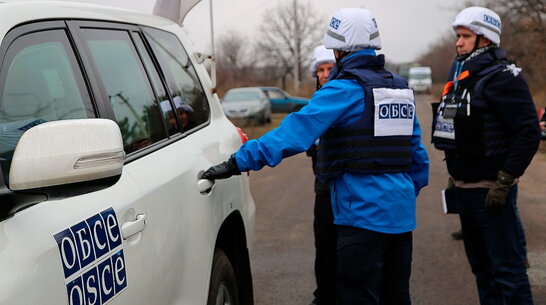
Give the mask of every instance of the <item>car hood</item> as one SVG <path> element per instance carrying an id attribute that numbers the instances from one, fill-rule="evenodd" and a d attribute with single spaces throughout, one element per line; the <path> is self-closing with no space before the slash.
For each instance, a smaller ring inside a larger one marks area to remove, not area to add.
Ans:
<path id="1" fill-rule="evenodd" d="M 251 100 L 247 101 L 235 101 L 223 102 L 222 105 L 225 109 L 246 108 L 247 108 L 259 106 L 261 105 L 259 100 Z"/>

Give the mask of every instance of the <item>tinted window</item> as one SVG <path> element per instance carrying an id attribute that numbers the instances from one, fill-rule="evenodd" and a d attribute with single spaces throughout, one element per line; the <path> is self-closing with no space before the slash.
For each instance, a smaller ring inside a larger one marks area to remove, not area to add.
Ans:
<path id="1" fill-rule="evenodd" d="M 158 59 L 166 79 L 170 95 L 174 98 L 172 102 L 174 103 L 178 111 L 182 108 L 186 108 L 186 118 L 181 118 L 180 121 L 182 123 L 184 130 L 188 130 L 209 120 L 209 106 L 202 88 L 194 68 L 188 57 L 181 43 L 175 35 L 155 29 L 146 28 L 146 37 Z"/>
<path id="2" fill-rule="evenodd" d="M 139 34 L 135 33 L 132 33 L 132 37 L 135 43 L 135 45 L 143 61 L 144 65 L 152 84 L 153 89 L 160 102 L 161 111 L 164 118 L 165 126 L 167 128 L 169 135 L 179 132 L 179 127 L 174 117 L 172 109 L 173 109 L 168 100 L 168 96 L 160 77 L 148 52 Z"/>
<path id="3" fill-rule="evenodd" d="M 24 132 L 32 127 L 45 122 L 51 121 L 93 117 L 93 110 L 83 83 L 81 72 L 77 64 L 70 44 L 63 29 L 54 31 L 42 32 L 26 35 L 14 41 L 6 53 L 6 58 L 2 66 L 0 112 L 0 160 L 5 178 L 7 178 L 9 166 L 17 142 Z"/>
<path id="4" fill-rule="evenodd" d="M 83 29 L 83 36 L 89 47 L 91 55 L 110 100 L 116 120 L 121 130 L 126 153 L 130 153 L 165 138 L 166 134 L 159 105 L 156 101 L 148 79 L 128 32 L 122 31 L 87 29 Z"/>
<path id="5" fill-rule="evenodd" d="M 278 91 L 274 90 L 266 90 L 266 92 L 269 98 L 274 99 L 284 99 L 285 97 L 285 95 Z"/>

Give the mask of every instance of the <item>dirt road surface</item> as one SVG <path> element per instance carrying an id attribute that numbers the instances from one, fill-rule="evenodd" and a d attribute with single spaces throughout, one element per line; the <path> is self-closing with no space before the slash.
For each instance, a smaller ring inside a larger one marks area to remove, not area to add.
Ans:
<path id="1" fill-rule="evenodd" d="M 313 269 L 314 259 L 314 244 L 312 226 L 314 197 L 313 190 L 313 178 L 310 159 L 302 153 L 284 160 L 279 166 L 251 173 L 251 187 L 257 207 L 255 241 L 251 259 L 254 282 L 255 304 L 260 305 L 306 305 L 310 303 L 315 286 Z M 417 207 L 417 228 L 414 232 L 414 246 L 411 285 L 412 301 L 414 305 L 462 305 L 479 303 L 474 279 L 464 253 L 463 243 L 451 239 L 450 233 L 459 229 L 460 225 L 457 215 L 443 215 L 440 198 L 440 190 L 445 187 L 447 176 L 442 153 L 432 148 L 430 144 L 431 95 L 417 95 L 418 116 L 423 132 L 423 139 L 431 161 L 430 184 L 420 192 Z M 518 205 L 527 235 L 528 253 L 531 267 L 528 271 L 536 305 L 546 305 L 546 198 L 544 194 L 546 182 L 546 153 L 536 155 L 531 165 L 521 180 L 519 188 Z"/>

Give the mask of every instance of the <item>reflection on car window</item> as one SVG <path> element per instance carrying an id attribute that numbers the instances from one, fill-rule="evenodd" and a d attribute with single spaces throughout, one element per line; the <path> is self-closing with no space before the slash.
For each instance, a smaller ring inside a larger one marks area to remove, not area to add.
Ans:
<path id="1" fill-rule="evenodd" d="M 126 153 L 130 153 L 147 146 L 166 137 L 166 133 L 161 114 L 159 104 L 155 100 L 150 84 L 135 49 L 127 32 L 123 31 L 85 29 L 83 32 L 92 56 L 107 92 L 118 124 L 122 134 Z"/>
<path id="2" fill-rule="evenodd" d="M 142 59 L 146 70 L 151 81 L 153 89 L 155 90 L 155 94 L 157 97 L 158 101 L 164 101 L 168 100 L 168 96 L 157 70 L 153 63 L 149 53 L 144 44 L 140 35 L 136 33 L 132 33 L 132 37 Z M 178 132 L 179 130 L 178 126 L 170 123 L 170 119 L 167 111 L 163 111 L 165 107 L 165 103 L 161 102 L 161 107 L 163 118 L 164 124 L 170 136 Z"/>
<path id="3" fill-rule="evenodd" d="M 51 121 L 92 117 L 93 113 L 90 102 L 83 93 L 86 89 L 81 86 L 82 77 L 64 30 L 57 30 L 31 34 L 20 37 L 12 44 L 6 55 L 6 59 L 2 66 L 2 76 L 0 108 L 0 160 L 5 180 L 9 175 L 8 171 L 15 147 L 23 133 L 32 127 L 45 122 Z"/>
<path id="4" fill-rule="evenodd" d="M 228 91 L 225 96 L 224 98 L 224 102 L 239 101 L 259 100 L 260 96 L 257 92 L 253 91 Z"/>
<path id="5" fill-rule="evenodd" d="M 209 117 L 209 106 L 206 98 L 194 68 L 191 63 L 186 52 L 178 39 L 175 35 L 155 29 L 145 28 L 146 36 L 161 66 L 167 82 L 171 96 L 173 99 L 172 104 L 176 103 L 175 99 L 179 99 L 180 103 L 187 105 L 192 109 L 191 115 L 188 116 L 188 123 L 185 127 L 181 118 L 179 121 L 184 131 L 188 130 L 192 128 L 208 121 Z"/>

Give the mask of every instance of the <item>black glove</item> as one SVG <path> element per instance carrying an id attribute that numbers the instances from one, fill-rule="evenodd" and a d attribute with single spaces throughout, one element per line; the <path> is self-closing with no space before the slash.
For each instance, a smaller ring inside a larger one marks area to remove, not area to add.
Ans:
<path id="1" fill-rule="evenodd" d="M 228 161 L 219 164 L 211 167 L 206 171 L 204 173 L 201 178 L 202 179 L 214 180 L 217 179 L 225 179 L 230 177 L 234 175 L 240 175 L 241 173 L 237 165 L 235 155 L 231 155 Z"/>
<path id="2" fill-rule="evenodd" d="M 502 209 L 506 201 L 507 196 L 510 189 L 513 185 L 516 178 L 500 170 L 498 173 L 496 182 L 494 187 L 490 188 L 486 197 L 485 204 L 486 209 L 491 213 L 499 213 Z"/>

